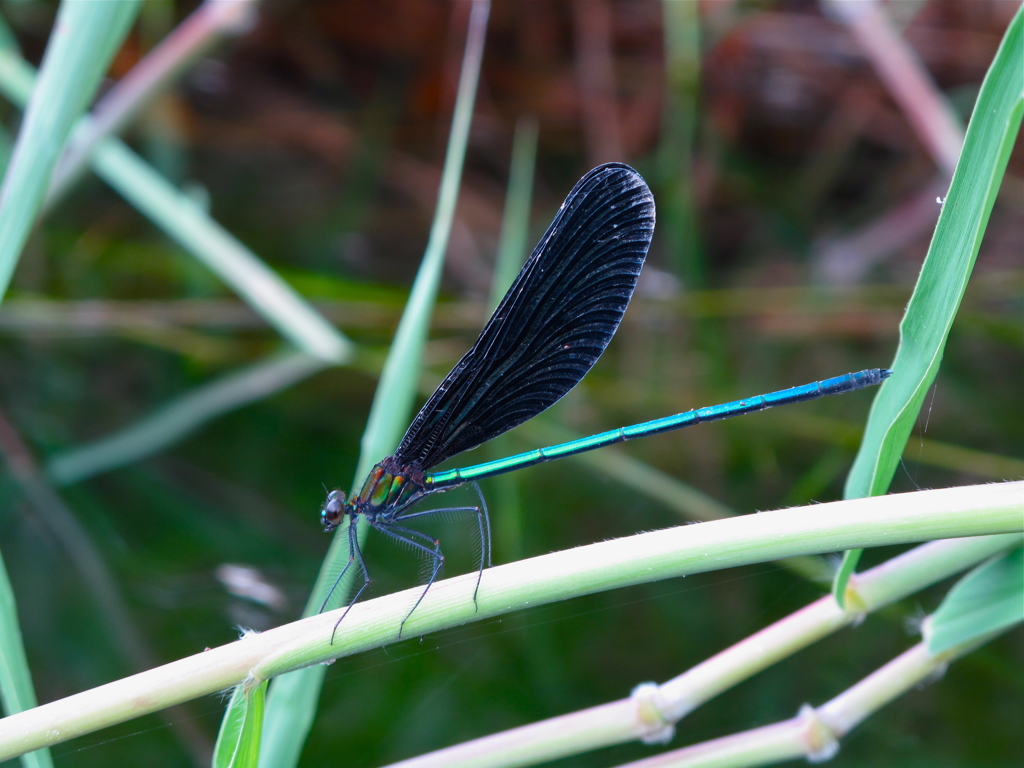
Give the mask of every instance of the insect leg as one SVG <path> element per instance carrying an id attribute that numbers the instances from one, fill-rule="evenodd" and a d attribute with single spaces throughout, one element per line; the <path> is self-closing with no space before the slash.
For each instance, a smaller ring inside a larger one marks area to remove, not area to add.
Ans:
<path id="1" fill-rule="evenodd" d="M 382 522 L 378 521 L 375 526 L 378 530 L 427 554 L 433 560 L 433 567 L 426 586 L 413 606 L 400 623 L 398 635 L 400 639 L 405 624 L 424 598 L 427 592 L 434 582 L 444 562 L 445 558 L 441 550 L 439 541 L 419 531 L 401 526 L 393 522 Z M 431 546 L 427 546 L 423 541 L 428 542 Z M 418 512 L 409 516 L 418 516 Z"/>
<path id="2" fill-rule="evenodd" d="M 364 582 L 351 599 L 343 614 L 336 623 L 332 631 L 330 644 L 333 645 L 333 641 L 338 628 L 353 606 L 359 599 L 371 582 L 358 541 L 356 517 L 349 520 L 348 534 L 349 550 L 349 560 L 342 572 L 337 578 L 320 610 L 324 610 L 330 597 L 338 586 L 350 567 L 356 562 L 364 577 Z"/>
<path id="3" fill-rule="evenodd" d="M 477 598 L 484 568 L 492 566 L 491 531 L 490 521 L 485 499 L 477 483 L 473 481 L 473 485 L 480 500 L 480 506 L 452 507 L 422 510 L 401 514 L 396 518 L 404 521 L 416 517 L 421 517 L 448 512 L 474 512 L 477 518 L 481 549 L 477 583 L 474 589 L 473 598 L 474 606 L 477 607 Z"/>

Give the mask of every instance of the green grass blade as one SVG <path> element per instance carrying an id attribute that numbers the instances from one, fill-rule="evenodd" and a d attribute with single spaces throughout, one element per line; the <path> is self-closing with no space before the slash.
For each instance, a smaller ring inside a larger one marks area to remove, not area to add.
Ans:
<path id="1" fill-rule="evenodd" d="M 93 149 L 90 162 L 97 174 L 170 237 L 216 274 L 272 326 L 300 349 L 327 362 L 343 363 L 351 356 L 351 344 L 274 271 L 255 254 L 211 218 L 205 210 L 176 188 L 119 140 L 110 138 L 99 141 Z M 0 45 L 0 90 L 16 104 L 24 104 L 32 91 L 35 75 L 13 47 Z M 88 127 L 91 121 L 86 115 L 79 124 Z"/>
<path id="2" fill-rule="evenodd" d="M 0 552 L 0 702 L 3 708 L 3 714 L 8 715 L 34 708 L 37 704 L 18 619 L 15 596 Z M 20 759 L 24 768 L 52 768 L 53 762 L 49 749 L 41 749 L 26 754 Z"/>
<path id="3" fill-rule="evenodd" d="M 925 632 L 929 651 L 934 655 L 964 643 L 969 643 L 1024 621 L 1024 548 L 1016 548 L 981 565 L 962 578 L 950 591 L 937 611 L 933 614 Z"/>
<path id="4" fill-rule="evenodd" d="M 459 188 L 478 81 L 489 8 L 489 3 L 475 2 L 470 19 L 466 48 L 439 194 L 439 200 L 425 254 L 381 377 L 362 442 L 355 483 L 359 483 L 376 461 L 393 450 L 406 426 L 417 391 L 423 348 L 440 278 Z M 287 768 L 295 765 L 313 721 L 325 670 L 324 666 L 314 666 L 282 677 L 274 681 L 268 701 L 261 766 L 265 768 Z M 305 615 L 315 614 L 348 556 L 345 526 L 341 526 L 334 537 L 305 611 Z M 338 589 L 342 596 L 349 593 L 350 581 Z"/>
<path id="5" fill-rule="evenodd" d="M 56 456 L 47 463 L 46 474 L 56 485 L 68 485 L 137 461 L 161 451 L 199 429 L 210 420 L 263 399 L 324 369 L 327 363 L 301 352 L 290 352 L 276 355 L 197 388 L 114 434 Z"/>
<path id="6" fill-rule="evenodd" d="M 258 765 L 266 694 L 269 681 L 264 681 L 251 689 L 247 689 L 245 685 L 236 686 L 228 710 L 230 717 L 226 717 L 214 749 L 214 754 L 211 763 L 214 768 L 254 768 Z"/>
<path id="7" fill-rule="evenodd" d="M 351 344 L 339 333 L 275 271 L 215 221 L 190 198 L 178 190 L 119 140 L 107 139 L 100 142 L 94 150 L 91 162 L 96 173 L 166 233 L 222 279 L 263 318 L 300 349 L 327 362 L 338 363 L 346 361 L 351 353 Z"/>
<path id="8" fill-rule="evenodd" d="M 107 68 L 139 10 L 139 2 L 126 0 L 122 2 L 65 2 L 61 4 L 52 34 L 43 59 L 40 76 L 29 103 L 17 142 L 0 191 L 0 301 L 6 292 L 19 257 L 39 212 L 50 178 L 75 122 L 83 113 L 92 99 Z"/>
<path id="9" fill-rule="evenodd" d="M 163 94 L 227 35 L 239 35 L 252 29 L 256 20 L 256 0 L 238 0 L 228 3 L 204 2 L 105 93 L 92 110 L 92 120 L 75 131 L 56 168 L 43 205 L 48 209 L 67 192 L 87 169 L 89 156 L 96 143 L 105 137 L 118 136 L 147 107 Z"/>
<path id="10" fill-rule="evenodd" d="M 656 166 L 648 177 L 656 191 L 658 207 L 663 212 L 659 217 L 658 236 L 670 258 L 669 267 L 691 289 L 706 282 L 700 234 L 701 224 L 696 214 L 693 161 L 698 130 L 701 94 L 701 23 L 698 3 L 663 0 L 665 66 L 666 71 L 661 139 Z"/>
<path id="11" fill-rule="evenodd" d="M 846 486 L 847 499 L 886 492 L 923 401 L 937 373 L 947 337 L 962 299 L 1024 112 L 1024 8 L 1014 18 L 982 86 L 965 139 L 963 151 L 940 214 L 934 237 L 900 328 L 900 344 L 892 366 L 894 374 L 881 388 L 872 408 L 865 437 Z"/>
<path id="12" fill-rule="evenodd" d="M 900 327 L 900 343 L 892 366 L 893 376 L 884 383 L 873 404 L 864 438 L 845 488 L 845 499 L 886 493 L 925 397 L 936 377 L 950 329 L 962 300 L 1024 112 L 1024 9 L 1019 9 L 1008 29 L 981 88 L 965 138 L 964 144 L 923 268 Z M 835 593 L 840 600 L 860 553 L 849 552 L 836 579 Z"/>
<path id="13" fill-rule="evenodd" d="M 517 121 L 506 198 L 488 307 L 492 309 L 496 307 L 517 276 L 529 252 L 530 215 L 538 136 L 537 120 L 531 116 L 524 116 Z"/>

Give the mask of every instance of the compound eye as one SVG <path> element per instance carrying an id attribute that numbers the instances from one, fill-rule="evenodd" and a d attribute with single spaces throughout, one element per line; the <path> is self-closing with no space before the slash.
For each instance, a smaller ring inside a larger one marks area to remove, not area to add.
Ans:
<path id="1" fill-rule="evenodd" d="M 345 494 L 339 490 L 334 490 L 329 493 L 321 512 L 321 521 L 325 531 L 331 531 L 339 525 L 345 513 L 346 501 Z"/>

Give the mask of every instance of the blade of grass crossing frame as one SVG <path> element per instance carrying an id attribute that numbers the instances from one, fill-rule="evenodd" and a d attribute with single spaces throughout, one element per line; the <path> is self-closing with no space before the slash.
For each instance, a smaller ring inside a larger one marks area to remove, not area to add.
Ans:
<path id="1" fill-rule="evenodd" d="M 900 326 L 900 343 L 892 366 L 893 376 L 883 385 L 872 406 L 863 441 L 847 481 L 844 496 L 849 499 L 886 493 L 928 391 L 935 379 L 948 335 L 967 285 L 1024 113 L 1024 6 L 1013 18 L 984 80 L 965 137 L 964 145 L 916 286 Z M 860 550 L 847 552 L 832 590 L 842 606 L 846 584 L 859 559 Z"/>
<path id="2" fill-rule="evenodd" d="M 701 29 L 699 4 L 662 0 L 666 73 L 661 138 L 654 175 L 659 208 L 667 213 L 659 222 L 661 242 L 666 243 L 672 272 L 690 287 L 700 287 L 705 281 L 705 265 L 700 243 L 700 223 L 695 213 L 693 159 L 697 133 L 701 71 Z"/>
<path id="3" fill-rule="evenodd" d="M 351 356 L 351 344 L 276 273 L 255 254 L 209 216 L 207 212 L 175 187 L 118 139 L 106 138 L 97 143 L 88 159 L 93 170 L 133 206 L 221 279 L 284 337 L 309 354 L 330 363 L 343 364 Z M 4 40 L 4 33 L 0 33 L 0 92 L 18 106 L 28 102 L 36 77 L 31 67 L 22 60 L 15 47 Z M 84 115 L 78 125 L 88 125 L 91 117 Z M 7 31 L 0 19 L 0 30 Z"/>
<path id="4" fill-rule="evenodd" d="M 185 194 L 176 188 L 119 140 L 109 138 L 99 141 L 89 159 L 96 174 L 171 238 L 220 278 L 257 313 L 299 349 L 326 362 L 338 364 L 348 361 L 352 345 L 275 271 Z"/>
<path id="5" fill-rule="evenodd" d="M 266 694 L 269 681 L 264 681 L 248 691 L 243 685 L 235 688 L 228 709 L 228 713 L 217 739 L 211 764 L 215 768 L 254 768 L 258 767 Z"/>
<path id="6" fill-rule="evenodd" d="M 236 0 L 230 3 L 204 2 L 156 45 L 98 100 L 92 111 L 93 119 L 88 127 L 80 126 L 73 134 L 56 168 L 43 204 L 44 212 L 53 208 L 87 171 L 89 155 L 96 142 L 105 137 L 118 136 L 150 105 L 166 92 L 201 59 L 210 54 L 225 36 L 238 36 L 252 29 L 256 22 L 257 0 Z M 150 3 L 144 6 L 143 27 L 161 28 L 173 26 L 175 10 L 170 4 Z"/>
<path id="7" fill-rule="evenodd" d="M 436 212 L 425 254 L 381 377 L 362 442 L 360 460 L 355 473 L 357 480 L 365 476 L 375 459 L 393 449 L 406 426 L 417 391 L 418 374 L 431 313 L 439 282 L 459 188 L 478 82 L 490 3 L 475 0 L 470 13 L 466 45 Z M 264 768 L 288 768 L 296 764 L 313 721 L 325 671 L 324 665 L 297 671 L 275 679 L 268 698 L 260 765 Z M 317 611 L 331 582 L 347 558 L 346 531 L 343 525 L 335 536 L 304 612 L 309 615 Z M 346 584 L 339 592 L 344 596 L 351 585 Z"/>
<path id="8" fill-rule="evenodd" d="M 509 173 L 509 178 L 494 271 L 488 305 L 490 312 L 495 309 L 518 274 L 529 253 L 530 243 L 530 214 L 536 163 L 538 128 L 534 115 L 523 115 L 517 121 Z M 500 513 L 492 516 L 497 526 L 497 540 L 501 542 L 502 552 L 508 559 L 518 559 L 521 553 L 523 519 L 519 480 L 510 474 L 495 478 L 492 508 Z M 503 436 L 497 439 L 497 446 L 488 449 L 491 458 L 512 453 L 509 441 Z"/>
<path id="9" fill-rule="evenodd" d="M 65 2 L 61 4 L 42 64 L 0 192 L 0 302 L 5 294 L 19 257 L 36 219 L 52 174 L 72 127 L 91 101 L 108 66 L 128 31 L 140 7 L 136 0 L 116 3 L 93 3 Z"/>
<path id="10" fill-rule="evenodd" d="M 26 654 L 19 626 L 15 597 L 0 551 L 0 701 L 4 716 L 34 708 L 37 704 Z M 51 753 L 47 748 L 26 754 L 21 758 L 24 768 L 52 768 L 53 764 Z"/>
<path id="11" fill-rule="evenodd" d="M 186 394 L 169 402 L 125 428 L 97 440 L 56 455 L 47 462 L 46 471 L 49 478 L 57 485 L 69 485 L 142 459 L 161 451 L 224 414 L 261 400 L 298 382 L 324 369 L 328 364 L 303 352 L 286 351 L 269 355 L 266 359 L 194 388 Z"/>
<path id="12" fill-rule="evenodd" d="M 530 211 L 535 168 L 538 134 L 536 117 L 523 115 L 517 121 L 504 209 L 488 308 L 494 310 L 520 271 L 529 251 Z"/>

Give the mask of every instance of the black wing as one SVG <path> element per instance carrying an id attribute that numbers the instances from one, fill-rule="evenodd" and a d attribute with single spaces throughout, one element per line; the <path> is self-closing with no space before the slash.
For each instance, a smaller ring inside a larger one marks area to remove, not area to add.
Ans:
<path id="1" fill-rule="evenodd" d="M 652 194 L 640 174 L 624 164 L 610 163 L 591 170 L 574 186 L 552 223 L 477 340 L 425 404 L 409 428 L 393 457 L 400 463 L 428 469 L 457 454 L 480 445 L 544 411 L 572 389 L 593 366 L 613 336 L 632 295 L 654 232 L 655 208 Z"/>

